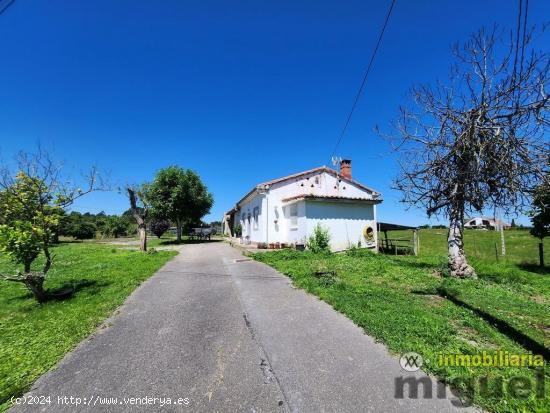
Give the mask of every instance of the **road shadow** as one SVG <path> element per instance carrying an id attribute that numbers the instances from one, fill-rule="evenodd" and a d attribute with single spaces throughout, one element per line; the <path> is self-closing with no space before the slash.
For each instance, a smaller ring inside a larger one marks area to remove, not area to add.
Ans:
<path id="1" fill-rule="evenodd" d="M 526 349 L 534 354 L 540 354 L 548 362 L 550 359 L 550 350 L 543 345 L 528 336 L 507 322 L 488 313 L 465 302 L 449 291 L 441 286 L 436 289 L 438 295 L 449 300 L 456 305 L 469 310 L 496 328 L 501 333 L 505 335 Z M 415 293 L 425 293 L 424 291 Z"/>
<path id="2" fill-rule="evenodd" d="M 531 263 L 520 263 L 522 264 L 517 264 L 517 267 L 521 269 L 526 271 L 543 275 L 549 275 L 550 273 L 550 266 L 546 266 L 542 267 L 540 265 Z"/>
<path id="3" fill-rule="evenodd" d="M 77 293 L 82 292 L 86 292 L 87 295 L 94 295 L 100 292 L 102 288 L 112 284 L 108 282 L 99 282 L 95 280 L 82 279 L 77 281 L 69 281 L 55 288 L 49 289 L 48 292 L 50 296 L 49 301 L 63 301 L 71 298 Z"/>
<path id="4" fill-rule="evenodd" d="M 64 301 L 73 298 L 76 293 L 83 292 L 89 295 L 94 295 L 100 292 L 101 289 L 111 284 L 108 282 L 99 282 L 95 280 L 81 279 L 83 280 L 68 281 L 56 287 L 47 289 L 47 292 L 49 296 L 46 302 L 57 301 Z M 27 289 L 25 293 L 20 295 L 11 297 L 6 301 L 15 301 L 26 300 L 30 298 L 33 299 L 34 297 Z"/>

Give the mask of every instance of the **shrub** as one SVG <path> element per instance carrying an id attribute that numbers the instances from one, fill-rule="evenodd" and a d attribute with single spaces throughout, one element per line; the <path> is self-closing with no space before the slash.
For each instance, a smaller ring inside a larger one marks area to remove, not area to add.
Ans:
<path id="1" fill-rule="evenodd" d="M 318 223 L 315 227 L 312 235 L 308 238 L 307 245 L 308 249 L 315 253 L 322 252 L 326 252 L 330 251 L 330 234 L 328 229 L 324 228 Z"/>
<path id="2" fill-rule="evenodd" d="M 117 216 L 108 216 L 104 221 L 103 226 L 101 230 L 103 236 L 107 237 L 118 238 L 116 237 L 127 235 L 129 230 L 129 222 L 125 218 Z"/>
<path id="3" fill-rule="evenodd" d="M 151 232 L 160 239 L 161 236 L 170 228 L 170 224 L 167 220 L 157 219 L 153 219 L 150 225 Z"/>
<path id="4" fill-rule="evenodd" d="M 76 239 L 79 240 L 90 239 L 94 238 L 96 230 L 96 226 L 90 222 L 82 221 L 84 222 L 79 222 L 73 225 L 70 230 L 70 234 Z"/>
<path id="5" fill-rule="evenodd" d="M 234 227 L 234 233 L 236 237 L 240 237 L 242 234 L 242 228 L 240 224 L 239 224 Z"/>

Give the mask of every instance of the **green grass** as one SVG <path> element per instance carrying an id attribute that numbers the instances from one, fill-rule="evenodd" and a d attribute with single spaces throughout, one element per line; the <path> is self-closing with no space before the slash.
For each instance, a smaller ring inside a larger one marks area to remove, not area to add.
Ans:
<path id="1" fill-rule="evenodd" d="M 487 375 L 490 384 L 500 377 L 506 383 L 514 376 L 526 377 L 535 382 L 535 369 L 525 367 L 451 367 L 441 366 L 434 362 L 440 353 L 463 354 L 478 354 L 485 351 L 503 350 L 524 355 L 533 349 L 547 349 L 550 345 L 550 281 L 548 271 L 532 272 L 530 267 L 519 264 L 533 261 L 531 256 L 537 254 L 524 252 L 531 249 L 514 244 L 512 236 L 517 236 L 521 244 L 536 246 L 536 242 L 526 241 L 524 233 L 518 234 L 508 233 L 510 255 L 507 260 L 484 257 L 481 247 L 477 256 L 470 259 L 479 274 L 480 280 L 455 280 L 446 277 L 445 230 L 421 230 L 421 256 L 396 256 L 377 254 L 362 250 L 340 254 L 316 255 L 309 252 L 281 251 L 254 254 L 254 258 L 270 265 L 291 277 L 295 285 L 313 293 L 353 320 L 368 333 L 384 343 L 395 354 L 411 351 L 417 352 L 430 361 L 423 368 L 451 385 L 456 378 L 471 378 L 476 380 Z M 494 397 L 475 391 L 471 396 L 475 404 L 496 412 L 533 411 L 537 412 L 550 411 L 550 387 L 547 382 L 544 400 L 536 398 L 534 393 L 525 400 L 514 398 L 505 392 L 504 397 Z M 493 233 L 477 231 L 467 234 L 467 244 L 475 236 L 477 245 L 491 245 Z M 335 277 L 316 277 L 314 271 L 334 271 Z M 546 382 L 550 377 L 547 369 L 545 375 Z"/>
<path id="2" fill-rule="evenodd" d="M 506 248 L 506 256 L 501 256 L 501 243 L 500 232 L 495 231 L 475 230 L 465 230 L 464 236 L 465 248 L 467 254 L 469 258 L 476 258 L 486 264 L 490 263 L 535 264 L 539 264 L 538 253 L 538 239 L 530 235 L 528 230 L 508 230 L 504 231 L 504 235 Z M 445 256 L 447 246 L 446 242 L 447 234 L 447 229 L 421 229 L 419 232 L 420 248 L 421 256 Z M 545 238 L 544 243 L 545 261 L 546 265 L 550 265 L 550 238 Z M 388 233 L 388 237 L 397 236 L 411 236 L 411 231 L 393 231 Z M 495 248 L 495 243 L 498 251 L 498 262 Z M 379 236 L 383 237 L 383 233 Z"/>
<path id="3" fill-rule="evenodd" d="M 182 244 L 193 244 L 207 242 L 213 242 L 222 240 L 221 236 L 212 236 L 210 240 L 206 240 L 204 241 L 196 239 L 190 239 L 187 235 L 183 235 L 180 243 L 176 242 L 176 237 L 169 234 L 165 234 L 160 239 L 155 236 L 147 236 L 147 249 L 170 246 Z M 139 238 L 134 236 L 135 237 L 125 237 L 116 239 L 116 240 L 107 238 L 103 239 L 96 239 L 81 241 L 80 242 L 92 244 L 106 244 L 135 249 L 139 248 L 139 243 L 138 245 Z M 119 244 L 109 244 L 112 242 L 133 242 L 134 244 L 123 245 Z M 69 240 L 69 242 L 79 242 L 75 241 Z"/>
<path id="4" fill-rule="evenodd" d="M 41 305 L 32 298 L 22 284 L 0 281 L 0 412 L 10 407 L 10 397 L 23 394 L 39 376 L 53 367 L 63 356 L 97 328 L 124 300 L 139 284 L 150 276 L 177 253 L 172 251 L 164 251 L 153 254 L 144 254 L 107 245 L 88 243 L 64 243 L 54 248 L 55 260 L 45 286 L 53 290 L 69 285 L 75 287 L 75 295 L 63 301 L 50 301 Z M 16 269 L 5 257 L 0 257 L 0 273 L 10 273 Z"/>

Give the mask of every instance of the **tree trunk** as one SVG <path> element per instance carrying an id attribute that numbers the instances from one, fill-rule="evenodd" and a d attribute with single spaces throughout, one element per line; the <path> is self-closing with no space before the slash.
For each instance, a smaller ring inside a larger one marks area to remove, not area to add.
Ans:
<path id="1" fill-rule="evenodd" d="M 23 282 L 27 288 L 31 291 L 37 301 L 40 303 L 47 301 L 48 295 L 46 291 L 44 290 L 43 285 L 46 276 L 42 273 L 37 273 L 29 272 L 31 273 L 26 273 Z"/>
<path id="2" fill-rule="evenodd" d="M 140 238 L 140 251 L 145 252 L 147 247 L 146 220 L 148 212 L 148 208 L 146 202 L 142 201 L 144 205 L 141 212 L 137 204 L 137 196 L 141 196 L 143 201 L 144 196 L 137 193 L 133 188 L 128 187 L 127 190 L 130 202 L 132 214 L 138 225 L 138 231 Z"/>
<path id="3" fill-rule="evenodd" d="M 145 226 L 140 226 L 138 229 L 140 240 L 140 250 L 143 252 L 147 251 L 147 237 L 146 230 Z"/>
<path id="4" fill-rule="evenodd" d="M 477 278 L 475 271 L 467 262 L 464 251 L 463 236 L 463 213 L 455 210 L 451 214 L 448 236 L 448 263 L 450 271 L 450 275 L 453 277 L 464 278 Z"/>
<path id="5" fill-rule="evenodd" d="M 181 242 L 182 238 L 182 226 L 181 221 L 178 220 L 176 223 L 177 227 L 177 242 Z"/>

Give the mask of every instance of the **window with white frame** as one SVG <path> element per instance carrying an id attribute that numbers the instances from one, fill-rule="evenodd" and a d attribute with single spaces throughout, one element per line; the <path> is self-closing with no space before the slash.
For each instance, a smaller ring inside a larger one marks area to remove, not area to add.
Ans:
<path id="1" fill-rule="evenodd" d="M 253 210 L 253 228 L 254 230 L 258 230 L 259 211 L 259 207 L 255 207 Z"/>
<path id="2" fill-rule="evenodd" d="M 298 224 L 298 205 L 296 203 L 289 205 L 289 224 L 290 228 L 297 228 Z"/>

